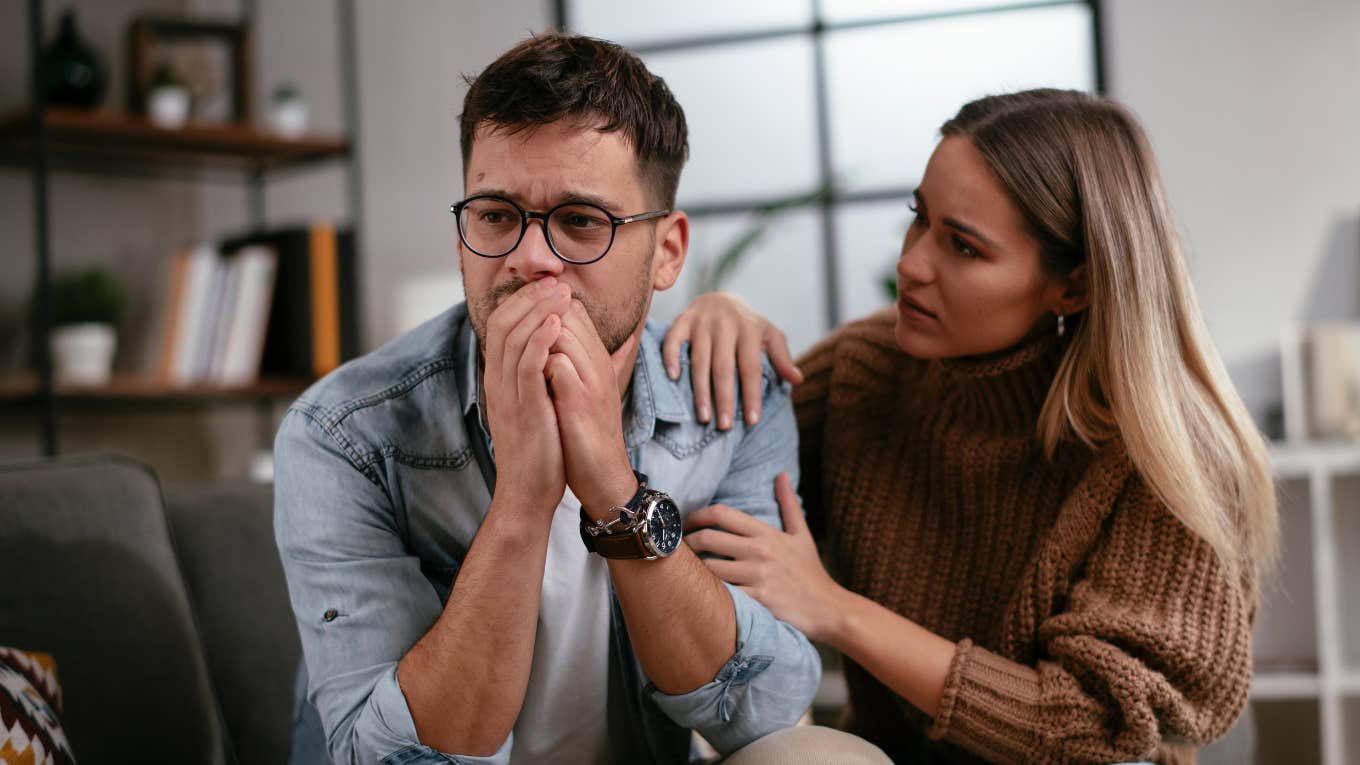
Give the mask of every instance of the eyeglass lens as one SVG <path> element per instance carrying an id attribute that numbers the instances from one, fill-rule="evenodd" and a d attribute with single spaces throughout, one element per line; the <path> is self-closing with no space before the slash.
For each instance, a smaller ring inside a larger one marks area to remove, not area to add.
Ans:
<path id="1" fill-rule="evenodd" d="M 613 233 L 613 225 L 605 210 L 589 204 L 572 204 L 558 207 L 551 211 L 547 223 L 547 237 L 552 247 L 566 260 L 586 262 L 600 258 L 609 248 Z M 526 222 L 517 206 L 505 199 L 485 197 L 468 201 L 460 210 L 459 225 L 467 245 L 479 255 L 497 257 L 512 251 L 519 241 Z"/>

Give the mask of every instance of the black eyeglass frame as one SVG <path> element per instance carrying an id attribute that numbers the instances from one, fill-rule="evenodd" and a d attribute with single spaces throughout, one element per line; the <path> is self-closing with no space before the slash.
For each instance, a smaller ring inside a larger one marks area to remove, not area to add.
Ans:
<path id="1" fill-rule="evenodd" d="M 625 217 L 616 216 L 608 210 L 594 203 L 574 201 L 561 203 L 544 212 L 528 211 L 512 200 L 496 195 L 483 194 L 472 196 L 450 205 L 450 212 L 454 215 L 460 239 L 469 250 L 478 256 L 493 259 L 507 256 L 518 247 L 527 231 L 530 220 L 539 220 L 545 240 L 553 254 L 564 262 L 574 265 L 588 265 L 603 259 L 612 248 L 619 226 L 631 223 L 656 219 L 671 214 L 671 209 L 656 210 Z M 600 255 L 590 260 L 574 260 L 563 255 L 554 244 L 548 221 L 555 212 L 566 207 L 588 207 L 600 211 L 611 223 L 610 239 Z M 521 227 L 516 242 L 502 253 L 489 255 L 478 250 L 469 243 L 461 222 L 461 212 L 469 203 L 485 199 L 496 200 L 508 204 L 520 213 Z"/>

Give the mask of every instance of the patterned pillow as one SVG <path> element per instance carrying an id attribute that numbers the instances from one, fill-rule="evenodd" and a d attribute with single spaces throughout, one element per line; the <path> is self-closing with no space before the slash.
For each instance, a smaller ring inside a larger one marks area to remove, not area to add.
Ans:
<path id="1" fill-rule="evenodd" d="M 0 765 L 68 765 L 75 762 L 70 747 L 60 723 L 61 699 L 54 660 L 50 655 L 0 647 Z"/>

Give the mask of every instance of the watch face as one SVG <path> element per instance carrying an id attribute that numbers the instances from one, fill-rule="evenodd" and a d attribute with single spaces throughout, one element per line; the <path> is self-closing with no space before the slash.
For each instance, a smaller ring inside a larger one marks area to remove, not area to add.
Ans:
<path id="1" fill-rule="evenodd" d="M 652 546 L 660 557 L 668 556 L 677 549 L 682 537 L 682 520 L 678 508 L 668 495 L 661 494 L 653 505 L 648 518 L 648 534 Z"/>

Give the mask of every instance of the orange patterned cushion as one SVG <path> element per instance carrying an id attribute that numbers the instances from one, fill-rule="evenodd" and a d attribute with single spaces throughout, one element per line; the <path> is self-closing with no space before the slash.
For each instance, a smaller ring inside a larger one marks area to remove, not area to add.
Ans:
<path id="1" fill-rule="evenodd" d="M 0 765 L 67 765 L 75 761 L 60 722 L 61 700 L 55 661 L 51 655 L 0 647 Z"/>

